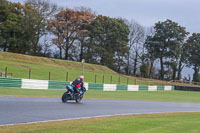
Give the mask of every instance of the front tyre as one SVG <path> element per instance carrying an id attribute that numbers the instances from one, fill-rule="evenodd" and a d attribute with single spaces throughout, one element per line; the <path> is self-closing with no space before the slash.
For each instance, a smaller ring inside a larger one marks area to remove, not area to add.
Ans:
<path id="1" fill-rule="evenodd" d="M 78 99 L 76 99 L 76 103 L 80 103 L 83 98 L 83 96 Z"/>

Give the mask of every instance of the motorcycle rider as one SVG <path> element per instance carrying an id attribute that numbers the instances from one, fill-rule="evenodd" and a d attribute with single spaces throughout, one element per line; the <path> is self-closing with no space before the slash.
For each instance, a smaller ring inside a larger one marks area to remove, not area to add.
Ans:
<path id="1" fill-rule="evenodd" d="M 71 86 L 73 87 L 74 91 L 80 93 L 78 89 L 79 88 L 81 87 L 81 89 L 84 89 L 84 85 L 83 81 L 84 79 L 84 75 L 80 75 L 79 78 L 75 79 L 72 83 Z"/>

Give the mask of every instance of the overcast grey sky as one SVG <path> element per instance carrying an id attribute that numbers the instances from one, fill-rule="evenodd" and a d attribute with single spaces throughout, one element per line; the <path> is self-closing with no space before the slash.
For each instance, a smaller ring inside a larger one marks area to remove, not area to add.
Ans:
<path id="1" fill-rule="evenodd" d="M 191 33 L 196 32 L 196 33 L 200 33 L 200 14 L 199 16 L 200 10 L 200 0 L 49 0 L 59 5 L 60 6 L 72 8 L 80 6 L 83 6 L 88 7 L 100 14 L 107 16 L 116 17 L 120 17 L 125 18 L 129 20 L 133 19 L 135 20 L 144 26 L 153 26 L 154 24 L 155 23 L 159 21 L 163 21 L 167 19 L 170 19 L 178 23 L 182 26 L 186 27 L 187 31 Z M 22 2 L 25 0 L 11 0 L 9 1 L 16 2 Z"/>

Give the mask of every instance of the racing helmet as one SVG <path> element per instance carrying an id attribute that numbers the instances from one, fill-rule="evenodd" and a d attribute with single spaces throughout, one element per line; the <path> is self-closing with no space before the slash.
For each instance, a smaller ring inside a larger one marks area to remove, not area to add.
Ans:
<path id="1" fill-rule="evenodd" d="M 83 80 L 84 79 L 84 75 L 80 75 L 79 78 L 79 79 Z"/>

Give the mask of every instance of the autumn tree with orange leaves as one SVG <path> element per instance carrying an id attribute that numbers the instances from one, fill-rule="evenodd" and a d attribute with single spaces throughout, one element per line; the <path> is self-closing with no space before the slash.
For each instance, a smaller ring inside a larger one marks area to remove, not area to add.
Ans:
<path id="1" fill-rule="evenodd" d="M 62 49 L 66 50 L 65 51 L 65 59 L 71 59 L 70 50 L 73 46 L 74 41 L 77 40 L 78 36 L 83 36 L 84 34 L 87 35 L 88 33 L 87 29 L 85 27 L 92 21 L 95 16 L 95 15 L 87 11 L 76 11 L 71 9 L 67 9 L 65 10 L 64 10 L 55 15 L 55 17 L 48 22 L 49 26 L 49 30 L 55 37 L 52 39 L 54 44 L 60 49 L 60 57 L 62 57 Z"/>

